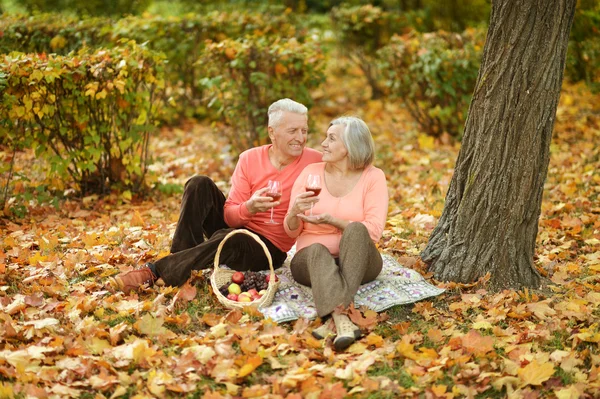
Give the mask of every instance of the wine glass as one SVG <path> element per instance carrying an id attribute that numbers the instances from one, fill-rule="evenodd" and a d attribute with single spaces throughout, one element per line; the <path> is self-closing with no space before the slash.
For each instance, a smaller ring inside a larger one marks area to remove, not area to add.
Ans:
<path id="1" fill-rule="evenodd" d="M 308 193 L 310 190 L 313 194 L 313 196 L 317 196 L 320 194 L 321 190 L 321 182 L 320 175 L 316 174 L 309 174 L 306 181 L 305 188 L 305 189 Z M 311 218 L 313 215 L 313 207 L 314 203 L 311 203 L 310 214 Z"/>
<path id="2" fill-rule="evenodd" d="M 268 189 L 267 193 L 265 195 L 272 198 L 273 201 L 277 201 L 281 198 L 282 194 L 281 182 L 276 180 L 269 180 L 267 185 Z M 273 213 L 274 209 L 272 206 L 270 220 L 264 223 L 269 224 L 281 224 L 273 220 Z"/>

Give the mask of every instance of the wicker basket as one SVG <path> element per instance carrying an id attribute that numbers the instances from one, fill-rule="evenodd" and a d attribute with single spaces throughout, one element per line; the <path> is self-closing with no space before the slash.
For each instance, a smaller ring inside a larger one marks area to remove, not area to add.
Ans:
<path id="1" fill-rule="evenodd" d="M 210 278 L 212 289 L 220 303 L 226 307 L 232 309 L 236 308 L 241 309 L 245 307 L 252 306 L 258 307 L 271 304 L 277 290 L 278 284 L 276 280 L 271 256 L 266 246 L 256 234 L 244 229 L 238 229 L 232 231 L 226 235 L 219 245 L 214 260 L 214 270 Z M 249 302 L 241 302 L 233 301 L 227 298 L 220 293 L 219 288 L 220 287 L 231 282 L 231 277 L 236 271 L 219 267 L 219 260 L 222 249 L 226 241 L 235 234 L 245 234 L 250 236 L 261 245 L 268 259 L 270 271 L 270 278 L 268 284 L 267 292 L 259 299 Z"/>

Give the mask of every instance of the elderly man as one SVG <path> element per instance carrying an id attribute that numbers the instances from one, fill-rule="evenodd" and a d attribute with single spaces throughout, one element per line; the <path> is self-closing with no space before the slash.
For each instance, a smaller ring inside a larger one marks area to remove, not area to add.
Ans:
<path id="1" fill-rule="evenodd" d="M 204 176 L 195 176 L 186 183 L 182 201 L 181 212 L 172 242 L 170 255 L 132 271 L 119 274 L 111 283 L 119 289 L 128 293 L 146 284 L 152 285 L 160 277 L 167 285 L 180 286 L 190 278 L 191 271 L 205 268 L 213 262 L 218 246 L 225 236 L 235 228 L 244 228 L 257 234 L 269 250 L 275 268 L 280 267 L 295 240 L 286 234 L 282 223 L 290 201 L 290 194 L 294 181 L 306 165 L 322 161 L 322 153 L 305 147 L 308 127 L 307 107 L 290 99 L 280 99 L 268 108 L 268 133 L 272 144 L 253 148 L 241 154 L 231 179 L 231 189 L 227 200 L 211 179 Z M 220 254 L 220 261 L 237 271 L 269 269 L 267 257 L 259 243 L 246 234 L 237 234 L 228 239 Z M 268 180 L 281 181 L 282 196 L 277 202 L 266 194 Z M 272 207 L 275 224 L 270 223 Z"/>

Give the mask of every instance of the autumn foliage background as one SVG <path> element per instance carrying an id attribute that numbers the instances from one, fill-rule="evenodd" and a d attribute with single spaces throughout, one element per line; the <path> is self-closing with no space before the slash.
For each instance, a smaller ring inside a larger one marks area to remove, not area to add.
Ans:
<path id="1" fill-rule="evenodd" d="M 105 21 L 66 14 L 30 18 L 3 14 L 0 47 L 8 54 L 16 28 L 44 25 L 48 30 L 28 41 L 52 50 L 34 49 L 2 60 L 2 94 L 12 87 L 11 98 L 3 97 L 3 120 L 0 150 L 3 205 L 0 224 L 0 397 L 160 397 L 385 398 L 408 397 L 445 398 L 592 398 L 600 396 L 600 221 L 600 148 L 600 107 L 595 89 L 599 80 L 597 58 L 600 11 L 582 1 L 573 29 L 570 56 L 556 119 L 534 263 L 547 282 L 542 290 L 487 292 L 485 279 L 468 286 L 434 281 L 418 256 L 441 213 L 460 143 L 461 130 L 485 33 L 478 23 L 486 18 L 464 12 L 464 20 L 445 15 L 431 0 L 403 14 L 381 1 L 381 9 L 355 4 L 329 11 L 309 1 L 287 3 L 288 10 L 271 19 L 249 11 L 210 9 L 210 18 L 177 15 L 116 18 L 109 33 Z M 377 145 L 377 165 L 386 172 L 390 194 L 389 220 L 379 247 L 447 291 L 439 297 L 380 313 L 359 309 L 351 314 L 365 335 L 344 353 L 334 353 L 329 343 L 315 340 L 309 332 L 318 322 L 303 320 L 278 326 L 251 310 L 228 312 L 214 299 L 205 275 L 198 272 L 184 289 L 159 286 L 128 296 L 108 290 L 107 278 L 167 254 L 177 218 L 183 184 L 193 174 L 207 174 L 226 192 L 239 149 L 264 141 L 265 108 L 272 100 L 289 95 L 310 105 L 311 130 L 308 145 L 318 149 L 330 119 L 344 113 L 358 114 L 369 124 Z M 48 101 L 34 112 L 34 103 L 57 91 L 54 80 L 34 73 L 35 66 L 51 59 L 58 63 L 68 94 L 82 109 Z M 145 63 L 138 76 L 118 72 L 135 57 Z M 189 38 L 210 31 L 206 47 L 197 49 Z M 162 38 L 144 48 L 131 32 Z M 107 47 L 79 52 L 82 38 L 88 43 L 97 40 Z M 45 134 L 54 129 L 64 135 L 62 144 L 52 149 L 54 136 Z M 159 3 L 138 2 L 157 13 L 168 9 Z M 486 2 L 472 1 L 470 7 L 486 16 Z M 70 129 L 58 124 L 53 115 L 63 115 Z M 93 68 L 101 64 L 109 72 L 94 76 Z M 156 94 L 160 107 L 153 108 L 149 90 Z M 400 35 L 393 36 L 381 27 L 393 27 Z M 403 74 L 409 67 L 414 74 L 407 80 Z M 105 154 L 90 149 L 109 148 Z M 93 1 L 86 12 L 94 15 Z M 161 64 L 170 57 L 177 62 Z"/>

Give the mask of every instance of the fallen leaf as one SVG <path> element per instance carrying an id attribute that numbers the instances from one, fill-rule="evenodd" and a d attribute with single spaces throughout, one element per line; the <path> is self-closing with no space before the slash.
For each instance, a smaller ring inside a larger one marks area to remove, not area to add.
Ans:
<path id="1" fill-rule="evenodd" d="M 528 385 L 540 385 L 544 382 L 548 380 L 554 373 L 554 366 L 550 363 L 546 363 L 540 364 L 535 360 L 524 367 L 519 369 L 517 373 L 521 381 L 521 387 Z"/>

